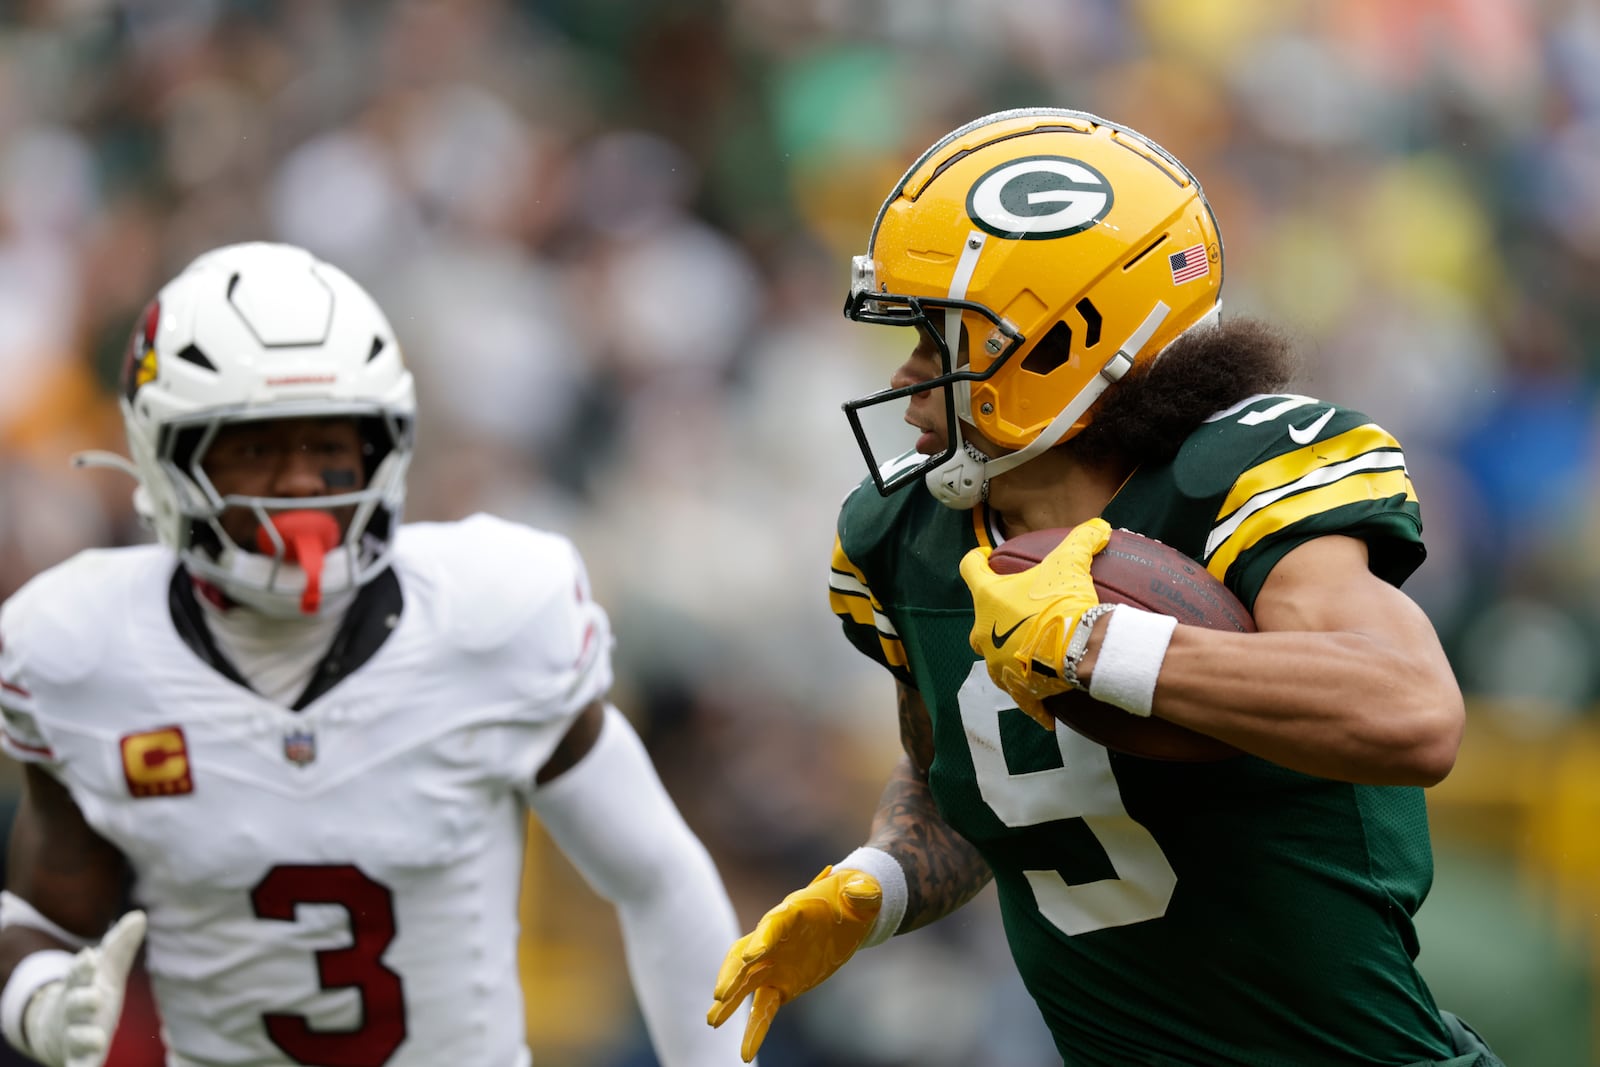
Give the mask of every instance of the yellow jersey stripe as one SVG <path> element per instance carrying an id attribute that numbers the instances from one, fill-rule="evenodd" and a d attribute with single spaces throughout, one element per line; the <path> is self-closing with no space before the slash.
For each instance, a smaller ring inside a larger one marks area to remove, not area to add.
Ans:
<path id="1" fill-rule="evenodd" d="M 1227 516 L 1210 532 L 1203 555 L 1208 556 L 1240 526 L 1254 514 L 1281 499 L 1320 485 L 1326 485 L 1363 472 L 1399 469 L 1404 471 L 1404 455 L 1397 449 L 1384 449 L 1370 452 L 1342 462 L 1299 469 L 1303 472 L 1300 476 L 1282 484 L 1276 483 L 1249 497 L 1236 507 L 1230 508 L 1226 501 L 1218 517 Z M 1248 472 L 1240 481 L 1250 478 L 1252 473 Z"/>
<path id="2" fill-rule="evenodd" d="M 904 647 L 898 633 L 867 585 L 863 574 L 844 554 L 842 545 L 836 537 L 829 587 L 830 606 L 835 614 L 846 620 L 876 631 L 887 664 L 892 667 L 906 668 L 907 662 Z"/>
<path id="3" fill-rule="evenodd" d="M 1334 467 L 1322 468 L 1263 497 L 1259 504 L 1239 509 L 1227 522 L 1216 528 L 1207 544 L 1206 568 L 1221 581 L 1239 556 L 1264 538 L 1314 514 L 1364 500 L 1377 500 L 1400 496 L 1415 502 L 1416 493 L 1397 452 L 1373 453 Z M 1387 464 L 1387 469 L 1377 469 L 1378 464 Z"/>
<path id="4" fill-rule="evenodd" d="M 992 549 L 1000 543 L 1001 539 L 997 534 L 994 528 L 995 517 L 986 502 L 979 502 L 970 512 L 975 536 L 980 547 L 986 547 Z"/>
<path id="5" fill-rule="evenodd" d="M 1259 464 L 1243 473 L 1236 482 L 1218 512 L 1219 518 L 1231 515 L 1256 496 L 1293 483 L 1315 469 L 1339 463 L 1374 451 L 1391 450 L 1401 456 L 1399 442 L 1379 426 L 1369 423 L 1322 441 L 1318 441 Z"/>

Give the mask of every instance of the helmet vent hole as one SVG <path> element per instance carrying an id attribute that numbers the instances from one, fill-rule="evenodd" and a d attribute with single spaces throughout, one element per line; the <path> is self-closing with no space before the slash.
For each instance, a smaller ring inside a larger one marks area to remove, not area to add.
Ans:
<path id="1" fill-rule="evenodd" d="M 231 301 L 235 290 L 240 280 L 240 274 L 235 271 L 230 277 L 226 291 L 226 295 Z"/>
<path id="2" fill-rule="evenodd" d="M 1074 307 L 1084 319 L 1086 330 L 1083 345 L 1087 348 L 1093 348 L 1100 342 L 1103 320 L 1101 315 L 1091 300 L 1086 297 L 1080 300 Z"/>
<path id="3" fill-rule="evenodd" d="M 209 371 L 215 372 L 216 368 L 209 358 L 194 344 L 190 343 L 177 353 L 177 358 L 184 360 Z"/>
<path id="4" fill-rule="evenodd" d="M 1162 234 L 1158 238 L 1125 264 L 1122 268 L 1125 272 L 1132 269 L 1153 251 L 1167 240 L 1167 234 Z"/>
<path id="5" fill-rule="evenodd" d="M 1058 321 L 1032 349 L 1021 363 L 1022 369 L 1040 375 L 1047 375 L 1068 362 L 1071 355 L 1072 329 L 1066 322 Z"/>
<path id="6" fill-rule="evenodd" d="M 374 336 L 367 360 L 368 363 L 377 358 L 386 345 L 382 337 Z"/>

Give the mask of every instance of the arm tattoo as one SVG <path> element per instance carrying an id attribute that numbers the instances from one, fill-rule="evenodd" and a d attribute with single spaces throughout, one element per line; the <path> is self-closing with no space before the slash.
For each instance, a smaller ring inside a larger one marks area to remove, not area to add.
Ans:
<path id="1" fill-rule="evenodd" d="M 914 930 L 952 912 L 974 897 L 990 881 L 991 873 L 975 848 L 945 823 L 932 798 L 927 776 L 933 753 L 932 721 L 918 693 L 904 686 L 898 688 L 902 742 L 908 756 L 900 761 L 883 793 L 873 823 L 870 844 L 894 855 L 905 869 L 909 904 L 899 932 Z"/>
<path id="2" fill-rule="evenodd" d="M 915 768 L 925 776 L 930 770 L 934 755 L 934 746 L 931 717 L 919 693 L 901 683 L 897 688 L 898 717 L 903 749 Z"/>

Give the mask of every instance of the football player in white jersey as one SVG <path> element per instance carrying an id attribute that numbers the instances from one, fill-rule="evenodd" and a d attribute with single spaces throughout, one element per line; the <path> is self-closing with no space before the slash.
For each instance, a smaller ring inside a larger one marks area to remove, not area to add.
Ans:
<path id="1" fill-rule="evenodd" d="M 616 906 L 638 1003 L 664 1067 L 714 1067 L 739 1063 L 738 1033 L 705 1028 L 699 1002 L 737 925 L 715 865 L 665 792 L 636 733 L 609 701 L 611 631 L 570 541 L 482 515 L 456 523 L 400 525 L 415 412 L 413 385 L 388 321 L 371 298 L 343 272 L 292 246 L 245 243 L 204 254 L 159 292 L 132 339 L 122 397 L 139 508 L 159 543 L 83 553 L 35 578 L 0 610 L 0 744 L 26 767 L 0 911 L 0 1027 L 12 1045 L 51 1067 L 101 1067 L 118 1018 L 127 973 L 143 940 L 171 1067 L 302 1064 L 324 1067 L 525 1067 L 530 1063 L 517 970 L 517 906 L 526 812 L 532 811 L 597 892 Z"/>

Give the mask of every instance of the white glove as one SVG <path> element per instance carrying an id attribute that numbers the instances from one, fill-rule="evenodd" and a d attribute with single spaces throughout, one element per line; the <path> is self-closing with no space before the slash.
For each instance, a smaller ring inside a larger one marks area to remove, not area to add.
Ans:
<path id="1" fill-rule="evenodd" d="M 41 986 L 28 1002 L 23 1018 L 23 1032 L 30 1047 L 23 1050 L 47 1067 L 102 1067 L 119 1021 L 128 974 L 146 932 L 146 915 L 137 909 L 124 915 L 99 943 L 76 953 L 65 976 Z"/>

